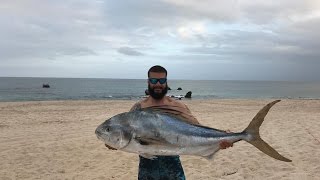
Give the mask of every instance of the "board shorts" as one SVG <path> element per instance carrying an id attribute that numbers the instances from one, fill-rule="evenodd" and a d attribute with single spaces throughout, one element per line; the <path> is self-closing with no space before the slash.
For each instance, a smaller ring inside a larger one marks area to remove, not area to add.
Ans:
<path id="1" fill-rule="evenodd" d="M 186 178 L 185 179 L 184 171 L 181 164 L 179 156 L 156 156 L 157 158 L 153 160 L 144 158 L 144 157 L 139 156 L 139 165 L 138 180 L 185 180 Z"/>

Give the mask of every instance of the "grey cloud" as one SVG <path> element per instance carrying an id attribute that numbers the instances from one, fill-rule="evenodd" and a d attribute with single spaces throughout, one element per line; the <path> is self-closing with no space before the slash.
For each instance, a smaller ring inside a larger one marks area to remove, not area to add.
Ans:
<path id="1" fill-rule="evenodd" d="M 89 62 L 96 57 L 98 63 L 114 63 L 115 68 L 119 61 L 119 53 L 130 57 L 130 61 L 143 58 L 148 58 L 149 62 L 175 63 L 180 67 L 181 63 L 200 64 L 198 70 L 210 74 L 210 68 L 205 68 L 207 64 L 219 66 L 221 70 L 230 67 L 237 68 L 238 74 L 229 76 L 236 77 L 245 72 L 246 66 L 253 68 L 263 69 L 265 65 L 268 69 L 277 68 L 289 74 L 293 72 L 286 69 L 286 65 L 297 71 L 300 69 L 316 73 L 315 67 L 320 67 L 319 59 L 320 55 L 320 33 L 319 2 L 308 0 L 257 1 L 247 0 L 238 1 L 232 0 L 221 1 L 217 0 L 206 0 L 202 1 L 194 0 L 185 1 L 181 0 L 142 0 L 108 1 L 65 0 L 49 1 L 34 0 L 26 1 L 13 0 L 4 2 L 0 5 L 0 67 L 12 67 L 19 62 L 19 72 L 24 67 L 28 69 L 33 62 L 38 63 L 45 67 L 51 66 L 53 61 L 58 63 L 62 67 L 76 59 L 80 61 Z M 193 25 L 199 22 L 204 24 L 204 31 L 192 31 Z M 188 37 L 182 37 L 179 30 L 180 26 L 187 29 Z M 109 61 L 103 60 L 107 56 Z M 303 76 L 302 70 L 299 75 Z"/>
<path id="2" fill-rule="evenodd" d="M 237 18 L 239 10 L 236 5 L 230 6 L 230 2 L 234 5 L 234 1 L 217 1 L 219 0 L 211 1 L 201 1 L 179 2 L 167 0 L 128 0 L 124 1 L 109 1 L 103 5 L 103 11 L 108 27 L 112 29 L 121 31 L 123 29 L 129 30 L 133 31 L 138 28 L 151 26 L 158 30 L 169 28 L 174 28 L 182 24 L 192 21 L 205 20 L 209 20 L 213 22 L 234 22 Z"/>
<path id="3" fill-rule="evenodd" d="M 231 27 L 237 23 L 247 23 L 249 28 L 253 24 L 261 29 L 255 31 L 235 30 L 226 30 L 220 34 L 196 34 L 195 40 L 187 43 L 183 42 L 184 46 L 181 53 L 212 54 L 228 58 L 232 56 L 235 61 L 242 59 L 256 61 L 256 62 L 264 60 L 266 61 L 273 60 L 280 61 L 308 59 L 316 59 L 319 55 L 315 47 L 319 47 L 318 42 L 314 39 L 318 39 L 315 24 L 320 24 L 317 22 L 300 22 L 300 26 L 311 27 L 305 29 L 310 29 L 311 33 L 306 30 L 297 30 L 299 24 L 291 25 L 292 26 L 297 26 L 291 29 L 290 25 L 292 17 L 308 14 L 315 9 L 316 2 L 308 0 L 306 1 L 300 1 L 296 0 L 292 1 L 266 2 L 238 1 L 193 1 L 165 0 L 163 1 L 140 1 L 137 3 L 134 1 L 125 1 L 126 6 L 115 2 L 108 4 L 106 13 L 111 13 L 112 20 L 109 22 L 118 27 L 132 28 L 132 31 L 137 28 L 142 27 L 157 27 L 153 30 L 159 34 L 159 30 L 166 28 L 176 28 L 181 23 L 196 20 L 206 20 L 212 23 L 221 23 Z M 144 45 L 150 41 L 148 38 L 138 40 Z M 137 36 L 128 37 L 135 42 Z M 200 44 L 196 48 L 194 44 Z M 154 35 L 154 32 L 147 32 Z M 127 12 L 124 16 L 123 12 Z M 295 28 L 297 32 L 293 32 Z"/>
<path id="4" fill-rule="evenodd" d="M 7 3 L 6 11 L 1 12 L 2 15 L 0 19 L 0 34 L 1 38 L 0 45 L 0 59 L 14 59 L 21 58 L 25 59 L 38 57 L 41 58 L 50 58 L 67 55 L 73 55 L 77 56 L 97 54 L 95 47 L 96 45 L 100 45 L 103 43 L 90 37 L 101 34 L 101 30 L 104 26 L 99 23 L 99 16 L 95 8 L 94 3 L 88 4 L 83 1 L 72 3 L 69 1 L 51 1 L 46 3 L 34 0 L 27 3 L 21 3 L 14 1 Z"/>
<path id="5" fill-rule="evenodd" d="M 227 0 L 223 1 L 217 0 L 204 1 L 192 0 L 187 1 L 179 0 L 142 0 L 138 1 L 134 0 L 128 0 L 126 1 L 109 1 L 105 3 L 103 7 L 105 17 L 110 27 L 120 29 L 133 29 L 148 25 L 159 28 L 172 27 L 186 22 L 204 20 L 210 21 L 213 23 L 225 23 L 229 24 L 241 22 L 247 22 L 257 24 L 272 24 L 278 21 L 287 21 L 296 15 L 303 15 L 311 12 L 317 4 L 317 2 L 310 0 L 303 1 L 299 0 L 265 1 L 243 1 Z"/>
<path id="6" fill-rule="evenodd" d="M 120 29 L 120 28 L 133 29 L 141 27 L 147 25 L 159 27 L 160 26 L 171 24 L 173 19 L 177 18 L 177 9 L 169 4 L 162 1 L 154 0 L 138 0 L 140 1 L 132 0 L 128 0 L 126 1 L 109 1 L 105 4 L 104 9 L 105 18 L 107 19 L 107 23 L 110 27 Z M 171 16 L 171 18 L 167 17 Z"/>
<path id="7" fill-rule="evenodd" d="M 144 54 L 140 52 L 133 49 L 134 48 L 126 47 L 122 47 L 117 50 L 120 54 L 122 54 L 130 56 L 141 56 Z"/>
<path id="8" fill-rule="evenodd" d="M 240 4 L 242 17 L 255 24 L 272 24 L 281 22 L 285 22 L 289 21 L 296 16 L 302 16 L 307 14 L 313 11 L 316 6 L 318 5 L 316 1 L 312 0 L 303 0 L 305 1 L 297 0 L 284 0 L 280 1 L 250 1 Z"/>
<path id="9" fill-rule="evenodd" d="M 184 53 L 204 55 L 209 54 L 227 58 L 233 57 L 234 62 L 243 60 L 260 62 L 265 61 L 286 61 L 288 60 L 297 62 L 300 61 L 308 61 L 313 62 L 318 61 L 320 53 L 317 49 L 320 45 L 320 35 L 316 31 L 312 33 L 307 31 L 320 29 L 314 25 L 314 21 L 304 24 L 303 28 L 297 32 L 296 27 L 301 25 L 296 25 L 277 30 L 272 33 L 260 31 L 256 32 L 244 31 L 225 31 L 217 35 L 207 35 L 206 39 L 204 40 L 203 45 L 199 45 L 198 47 L 190 47 L 183 49 Z M 308 28 L 308 25 L 313 26 L 312 28 Z"/>

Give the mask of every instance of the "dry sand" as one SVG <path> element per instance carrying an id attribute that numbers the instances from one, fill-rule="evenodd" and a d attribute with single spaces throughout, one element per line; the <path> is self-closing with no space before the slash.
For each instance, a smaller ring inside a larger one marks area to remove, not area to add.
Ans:
<path id="1" fill-rule="evenodd" d="M 135 101 L 49 101 L 47 102 L 0 102 L 0 179 L 132 179 L 137 179 L 138 156 L 134 154 L 108 150 L 96 137 L 94 133 L 95 128 L 106 119 L 121 112 L 128 111 Z M 180 156 L 188 180 L 210 179 L 297 179 L 320 179 L 320 100 L 283 100 L 272 108 L 261 128 L 261 135 L 264 139 L 284 156 L 294 161 L 287 163 L 275 160 L 267 156 L 246 142 L 236 143 L 233 148 L 223 150 L 216 154 L 213 160 L 209 161 L 200 157 L 188 156 Z M 267 100 L 183 100 L 203 125 L 236 132 L 243 130 L 259 110 L 272 99 Z"/>

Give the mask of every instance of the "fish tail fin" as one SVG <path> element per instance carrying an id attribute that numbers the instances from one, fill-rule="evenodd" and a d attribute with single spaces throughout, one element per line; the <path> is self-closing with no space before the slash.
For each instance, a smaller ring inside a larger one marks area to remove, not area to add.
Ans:
<path id="1" fill-rule="evenodd" d="M 265 117 L 272 106 L 277 103 L 281 101 L 279 99 L 268 104 L 260 110 L 250 123 L 246 129 L 242 132 L 249 135 L 249 137 L 246 141 L 248 142 L 257 148 L 264 153 L 276 159 L 287 162 L 291 162 L 291 160 L 286 158 L 281 155 L 273 148 L 271 146 L 261 139 L 259 132 L 259 129 L 264 120 Z"/>

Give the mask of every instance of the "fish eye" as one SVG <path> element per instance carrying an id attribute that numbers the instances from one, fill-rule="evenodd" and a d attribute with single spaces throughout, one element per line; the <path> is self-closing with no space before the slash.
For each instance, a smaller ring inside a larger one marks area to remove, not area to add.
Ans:
<path id="1" fill-rule="evenodd" d="M 106 127 L 106 131 L 109 132 L 110 130 L 109 126 L 107 129 Z"/>

